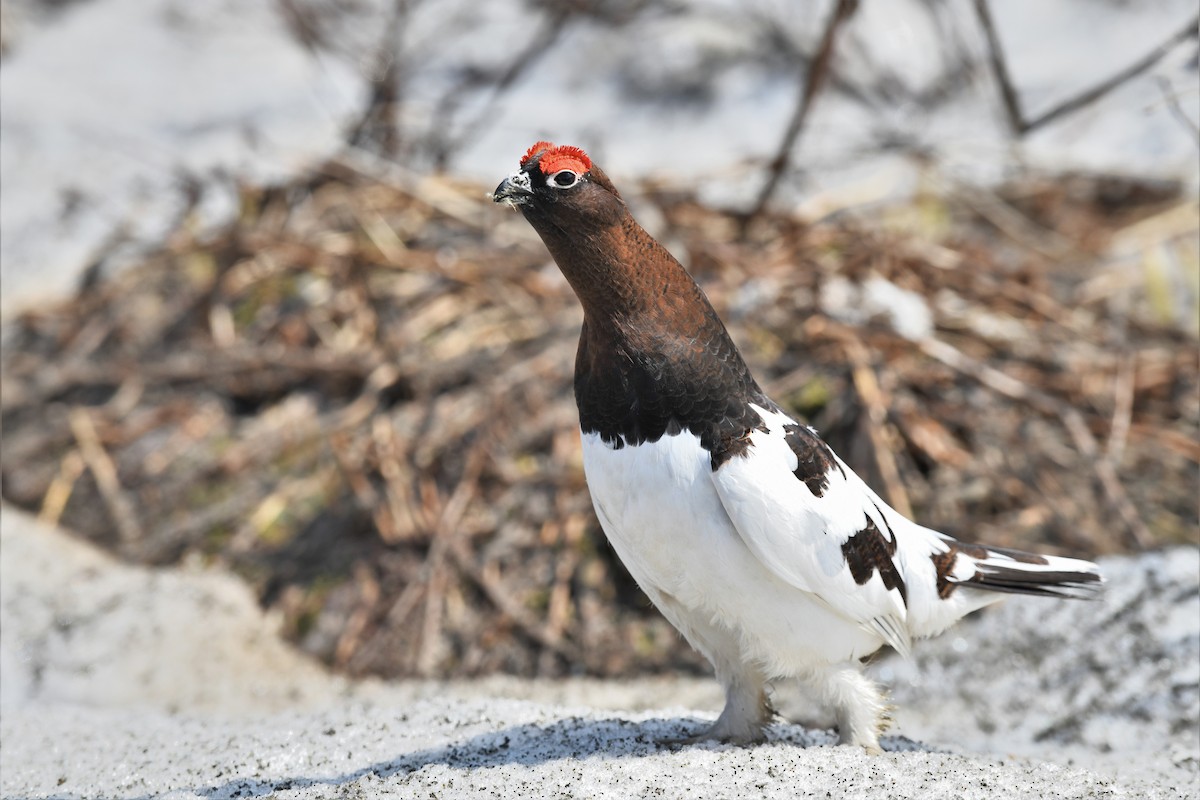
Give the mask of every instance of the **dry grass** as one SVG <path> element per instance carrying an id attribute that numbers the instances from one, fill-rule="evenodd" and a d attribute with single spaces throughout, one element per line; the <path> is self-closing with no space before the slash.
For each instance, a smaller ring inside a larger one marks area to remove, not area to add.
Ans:
<path id="1" fill-rule="evenodd" d="M 348 672 L 390 675 L 625 673 L 701 664 L 653 610 L 608 549 L 592 515 L 584 483 L 570 382 L 580 309 L 520 215 L 491 206 L 480 188 L 398 174 L 372 180 L 363 165 L 341 161 L 294 185 L 245 192 L 239 219 L 212 235 L 177 234 L 164 250 L 61 307 L 29 313 L 4 328 L 4 498 L 62 523 L 131 560 L 159 564 L 198 560 L 228 565 L 248 578 L 300 645 Z M 744 222 L 672 191 L 643 187 L 644 215 L 705 286 L 770 394 L 815 423 L 838 450 L 898 506 L 955 535 L 997 544 L 1091 555 L 1196 540 L 1200 405 L 1195 327 L 1196 213 L 1167 187 L 1078 178 L 1028 181 L 998 194 L 942 186 L 908 207 L 873 210 L 870 225 L 845 212 L 812 226 L 781 215 Z M 838 321 L 833 295 L 874 275 L 927 300 L 937 328 L 937 341 L 910 342 L 883 320 Z"/>

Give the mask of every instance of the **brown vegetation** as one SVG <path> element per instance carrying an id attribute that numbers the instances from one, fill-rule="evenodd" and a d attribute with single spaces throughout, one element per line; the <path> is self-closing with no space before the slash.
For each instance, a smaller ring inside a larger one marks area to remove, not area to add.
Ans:
<path id="1" fill-rule="evenodd" d="M 702 664 L 641 596 L 608 547 L 593 517 L 582 474 L 570 374 L 581 311 L 542 247 L 517 214 L 491 205 L 481 188 L 399 174 L 370 179 L 378 165 L 344 159 L 295 184 L 244 191 L 239 219 L 205 236 L 181 230 L 161 252 L 59 307 L 27 313 L 3 331 L 4 499 L 38 511 L 131 560 L 157 564 L 204 562 L 228 565 L 247 578 L 301 646 L 347 672 L 392 675 L 621 673 Z M 685 192 L 629 187 L 643 216 L 706 287 L 769 393 L 813 422 L 839 452 L 902 510 L 963 539 L 1087 556 L 1196 540 L 1200 405 L 1196 342 L 1196 212 L 1168 187 L 1078 176 L 1051 180 L 1030 177 L 998 193 L 941 185 L 909 205 L 872 210 L 870 225 L 848 210 L 814 223 L 765 213 L 750 221 L 699 204 Z M 935 340 L 907 340 L 883 317 L 849 322 L 832 288 L 855 291 L 874 275 L 925 300 L 937 329 Z"/>

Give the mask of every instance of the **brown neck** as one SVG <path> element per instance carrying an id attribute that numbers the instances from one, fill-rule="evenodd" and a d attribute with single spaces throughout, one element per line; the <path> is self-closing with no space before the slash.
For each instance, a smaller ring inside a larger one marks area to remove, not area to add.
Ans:
<path id="1" fill-rule="evenodd" d="M 589 323 L 594 326 L 610 321 L 618 324 L 660 310 L 664 299 L 681 294 L 692 296 L 695 284 L 682 266 L 626 212 L 610 224 L 581 230 L 577 226 L 569 237 L 549 218 L 531 217 L 529 221 L 538 232 L 582 304 Z"/>
<path id="2" fill-rule="evenodd" d="M 583 432 L 598 432 L 608 443 L 621 439 L 628 443 L 654 441 L 666 433 L 687 428 L 713 453 L 728 436 L 739 437 L 756 424 L 748 402 L 770 407 L 704 293 L 682 266 L 625 212 L 609 225 L 573 226 L 570 238 L 547 216 L 527 215 L 582 303 L 586 314 L 576 361 L 575 388 Z"/>

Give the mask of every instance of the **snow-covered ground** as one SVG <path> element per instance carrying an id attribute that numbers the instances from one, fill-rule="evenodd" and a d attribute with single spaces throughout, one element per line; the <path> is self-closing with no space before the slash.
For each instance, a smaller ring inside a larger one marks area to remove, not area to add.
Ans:
<path id="1" fill-rule="evenodd" d="M 1187 798 L 1200 789 L 1200 551 L 1190 548 L 1102 562 L 1112 589 L 1100 604 L 1016 599 L 920 647 L 914 662 L 886 661 L 876 670 L 894 689 L 898 723 L 879 758 L 834 745 L 835 735 L 816 724 L 779 723 L 769 743 L 755 748 L 662 746 L 661 741 L 693 732 L 721 706 L 715 681 L 666 677 L 625 682 L 586 680 L 543 682 L 498 677 L 476 682 L 353 683 L 331 675 L 279 642 L 246 588 L 230 576 L 197 570 L 154 570 L 118 564 L 106 555 L 9 507 L 0 518 L 0 792 L 5 798 L 460 797 L 603 797 Z M 812 711 L 793 687 L 783 686 L 777 696 L 785 717 L 811 719 Z"/>

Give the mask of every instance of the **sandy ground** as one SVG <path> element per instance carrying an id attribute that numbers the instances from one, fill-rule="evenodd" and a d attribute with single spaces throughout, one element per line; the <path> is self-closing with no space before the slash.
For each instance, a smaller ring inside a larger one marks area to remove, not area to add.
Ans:
<path id="1" fill-rule="evenodd" d="M 541 682 L 499 678 L 467 683 L 355 683 L 330 675 L 280 642 L 245 586 L 232 576 L 200 570 L 150 570 L 116 563 L 104 554 L 7 507 L 0 521 L 0 783 L 4 798 L 620 797 L 1194 797 L 1200 789 L 1200 554 L 1192 548 L 1104 562 L 1112 588 L 1103 604 L 1014 601 L 921 648 L 914 662 L 885 661 L 874 669 L 894 690 L 899 723 L 880 758 L 833 744 L 834 736 L 793 687 L 779 687 L 777 698 L 786 718 L 809 720 L 809 726 L 779 723 L 769 744 L 755 748 L 663 746 L 662 740 L 688 734 L 716 715 L 721 700 L 714 682 L 696 679 Z"/>

